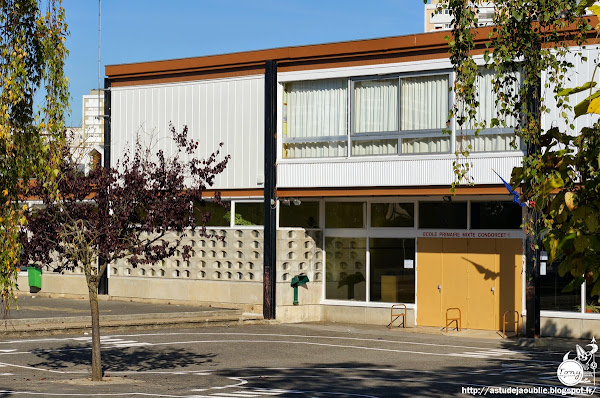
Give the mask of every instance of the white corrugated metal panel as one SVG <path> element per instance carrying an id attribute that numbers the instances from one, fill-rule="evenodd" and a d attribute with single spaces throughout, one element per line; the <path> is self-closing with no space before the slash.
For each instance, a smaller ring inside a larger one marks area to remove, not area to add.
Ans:
<path id="1" fill-rule="evenodd" d="M 577 87 L 592 80 L 596 63 L 600 56 L 600 48 L 597 46 L 588 46 L 585 48 L 572 47 L 566 59 L 574 65 L 567 74 L 563 85 L 566 87 Z M 570 131 L 568 127 L 560 116 L 556 104 L 553 91 L 555 86 L 549 82 L 545 81 L 546 76 L 543 77 L 542 87 L 544 87 L 544 83 L 548 83 L 548 87 L 543 89 L 542 96 L 544 97 L 545 103 L 550 108 L 550 113 L 544 115 L 543 120 L 543 128 L 548 129 L 554 126 L 558 127 L 563 131 Z M 574 120 L 574 113 L 571 111 L 566 111 L 568 120 L 573 121 L 574 129 L 570 132 L 575 135 L 584 127 L 590 126 L 599 119 L 597 114 L 584 115 Z M 569 102 L 573 107 L 589 95 L 589 90 L 576 94 L 569 97 Z M 596 71 L 595 80 L 597 82 L 600 75 L 600 71 Z M 587 61 L 582 61 L 582 57 L 587 57 Z"/>
<path id="2" fill-rule="evenodd" d="M 161 148 L 168 153 L 174 153 L 175 147 L 170 137 L 169 121 L 179 130 L 186 124 L 189 129 L 189 137 L 199 141 L 199 157 L 206 157 L 216 150 L 220 142 L 224 143 L 221 154 L 231 154 L 231 159 L 225 172 L 216 179 L 216 189 L 263 188 L 257 181 L 263 174 L 264 130 L 264 77 L 259 76 L 201 81 L 197 82 L 112 88 L 111 162 L 114 166 L 139 135 L 142 141 L 154 148 L 153 152 Z"/>
<path id="3" fill-rule="evenodd" d="M 433 157 L 427 156 L 385 160 L 347 159 L 343 161 L 315 160 L 306 163 L 292 162 L 279 162 L 277 169 L 278 187 L 285 188 L 342 187 L 406 186 L 450 185 L 453 180 L 453 161 L 457 158 L 450 156 Z M 505 180 L 509 181 L 512 168 L 521 164 L 522 156 L 517 154 L 505 155 L 497 155 L 491 154 L 487 156 L 471 156 L 467 159 L 473 163 L 471 174 L 476 184 L 501 184 L 500 179 L 493 173 L 492 169 L 496 170 Z"/>

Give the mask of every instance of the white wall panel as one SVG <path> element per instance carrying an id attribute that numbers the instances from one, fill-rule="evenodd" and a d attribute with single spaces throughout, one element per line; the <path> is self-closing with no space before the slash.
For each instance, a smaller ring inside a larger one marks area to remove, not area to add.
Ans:
<path id="1" fill-rule="evenodd" d="M 225 172 L 216 179 L 216 189 L 262 188 L 262 184 L 258 184 L 258 178 L 263 176 L 264 128 L 264 80 L 262 75 L 257 76 L 160 85 L 125 87 L 116 87 L 111 90 L 112 96 L 111 163 L 115 164 L 139 137 L 141 142 L 152 147 L 154 152 L 160 148 L 171 154 L 177 149 L 170 138 L 169 121 L 179 130 L 186 124 L 189 130 L 189 137 L 199 141 L 199 157 L 207 157 L 218 148 L 219 143 L 224 142 L 221 154 L 231 154 L 231 159 Z"/>
<path id="2" fill-rule="evenodd" d="M 453 168 L 452 163 L 456 157 L 450 156 L 436 157 L 413 157 L 404 159 L 376 160 L 368 160 L 348 159 L 344 161 L 310 160 L 310 163 L 288 162 L 279 162 L 277 169 L 278 186 L 282 188 L 345 187 L 376 187 L 450 185 L 453 180 Z M 516 155 L 490 155 L 486 157 L 477 157 L 473 155 L 468 158 L 473 163 L 472 174 L 475 184 L 502 184 L 501 180 L 493 173 L 492 169 L 496 170 L 505 180 L 509 181 L 512 168 L 521 164 L 522 156 Z"/>
<path id="3" fill-rule="evenodd" d="M 600 49 L 596 46 L 588 46 L 584 48 L 573 47 L 567 56 L 567 60 L 571 62 L 575 67 L 570 70 L 566 76 L 567 80 L 563 83 L 564 87 L 575 87 L 580 86 L 587 82 L 591 81 L 595 67 L 600 58 Z M 556 104 L 553 91 L 554 85 L 546 79 L 544 75 L 542 85 L 547 82 L 548 86 L 542 93 L 546 104 L 550 109 L 550 113 L 543 116 L 543 128 L 548 129 L 554 126 L 558 126 L 563 131 L 569 131 L 576 136 L 583 127 L 590 126 L 597 121 L 599 116 L 596 114 L 590 114 L 581 116 L 577 119 L 573 119 L 574 115 L 573 111 L 567 111 L 568 120 L 573 121 L 574 128 L 572 131 L 560 116 Z M 574 95 L 569 96 L 569 103 L 574 106 L 587 97 L 591 93 L 587 90 Z M 596 71 L 595 82 L 599 83 L 600 71 Z M 587 61 L 582 61 L 582 57 L 587 57 Z M 581 52 L 581 56 L 577 55 Z"/>

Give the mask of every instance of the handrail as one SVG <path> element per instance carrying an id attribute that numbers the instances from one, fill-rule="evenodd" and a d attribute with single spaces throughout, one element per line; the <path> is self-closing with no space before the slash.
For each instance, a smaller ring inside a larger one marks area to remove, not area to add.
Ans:
<path id="1" fill-rule="evenodd" d="M 406 327 L 406 318 L 407 308 L 405 304 L 393 304 L 391 307 L 391 318 L 390 316 L 391 321 L 389 325 L 390 330 L 391 329 L 393 328 L 394 317 L 395 315 L 397 320 L 399 317 L 403 317 L 403 321 L 402 324 L 405 329 Z M 394 309 L 401 310 L 404 312 L 394 313 Z"/>
<path id="2" fill-rule="evenodd" d="M 520 320 L 519 312 L 515 310 L 514 311 L 508 310 L 504 312 L 503 317 L 503 330 L 502 339 L 506 338 L 506 326 L 508 323 L 506 320 L 506 315 L 509 313 L 516 313 L 515 327 L 515 331 L 517 338 L 519 335 L 519 318 Z"/>
<path id="3" fill-rule="evenodd" d="M 462 329 L 462 322 L 461 320 L 462 316 L 460 308 L 455 307 L 451 307 L 446 310 L 446 324 L 445 329 L 446 327 L 446 334 L 448 331 L 448 326 L 455 320 L 457 327 L 455 328 L 459 331 L 463 330 Z M 458 318 L 449 318 L 448 316 L 448 312 L 452 310 L 457 310 L 458 312 Z"/>

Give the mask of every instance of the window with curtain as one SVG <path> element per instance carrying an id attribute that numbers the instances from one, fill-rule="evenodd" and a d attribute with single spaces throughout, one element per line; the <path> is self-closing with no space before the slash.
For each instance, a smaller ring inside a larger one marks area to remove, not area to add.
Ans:
<path id="1" fill-rule="evenodd" d="M 448 75 L 441 75 L 437 76 L 429 76 L 401 78 L 401 130 L 416 130 L 439 129 L 445 128 L 448 117 Z"/>
<path id="2" fill-rule="evenodd" d="M 433 137 L 413 138 L 403 139 L 402 142 L 401 150 L 403 154 L 430 153 L 442 153 L 450 151 L 450 136 L 443 136 L 441 137 Z"/>
<path id="3" fill-rule="evenodd" d="M 498 96 L 494 92 L 494 72 L 486 69 L 481 69 L 481 76 L 477 78 L 476 84 L 479 95 L 479 105 L 476 111 L 476 116 L 475 120 L 478 122 L 486 122 L 487 128 L 480 134 L 476 137 L 472 135 L 464 135 L 460 138 L 460 131 L 457 123 L 457 149 L 462 144 L 463 149 L 473 152 L 487 152 L 520 150 L 522 145 L 520 139 L 506 129 L 511 129 L 518 125 L 519 120 L 512 116 L 503 116 L 500 111 L 501 107 Z M 514 95 L 518 92 L 521 75 L 518 71 L 514 76 L 515 81 L 511 86 L 506 89 L 508 95 Z M 506 128 L 489 128 L 492 119 L 504 120 L 506 124 Z M 463 126 L 463 130 L 471 130 L 475 128 L 475 123 L 472 121 L 467 121 Z"/>
<path id="4" fill-rule="evenodd" d="M 347 87 L 347 79 L 328 79 L 324 80 L 293 82 L 286 85 L 284 95 L 284 140 L 288 140 L 284 146 L 284 158 L 329 157 L 347 156 Z"/>
<path id="5" fill-rule="evenodd" d="M 341 157 L 350 156 L 371 156 L 426 153 L 446 153 L 450 151 L 450 138 L 443 135 L 442 129 L 446 128 L 449 102 L 448 97 L 449 74 L 403 77 L 402 75 L 369 79 L 364 78 L 352 79 L 349 86 L 349 79 L 329 79 L 288 83 L 285 87 L 283 113 L 283 158 Z M 352 130 L 349 135 L 348 121 L 351 121 Z M 352 88 L 352 96 L 348 95 L 348 86 Z"/>
<path id="6" fill-rule="evenodd" d="M 358 133 L 373 132 L 390 132 L 398 130 L 398 78 L 394 79 L 358 81 L 354 83 L 354 132 Z"/>
<path id="7" fill-rule="evenodd" d="M 489 133 L 481 134 L 476 137 L 473 135 L 466 135 L 460 136 L 457 131 L 457 148 L 460 149 L 462 144 L 462 148 L 471 152 L 487 152 L 510 151 L 521 150 L 521 139 L 513 134 L 497 134 Z"/>

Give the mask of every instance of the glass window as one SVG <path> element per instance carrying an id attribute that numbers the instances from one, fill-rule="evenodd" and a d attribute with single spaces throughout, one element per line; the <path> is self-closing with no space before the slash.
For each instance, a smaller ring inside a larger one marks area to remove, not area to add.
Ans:
<path id="1" fill-rule="evenodd" d="M 371 203 L 371 227 L 414 227 L 414 203 Z"/>
<path id="2" fill-rule="evenodd" d="M 513 134 L 481 134 L 476 137 L 473 135 L 457 135 L 457 148 L 470 151 L 471 152 L 489 152 L 512 151 L 516 151 L 521 149 L 521 139 Z"/>
<path id="3" fill-rule="evenodd" d="M 398 78 L 394 79 L 358 81 L 354 83 L 354 131 L 358 133 L 371 132 L 385 132 L 398 131 Z"/>
<path id="4" fill-rule="evenodd" d="M 347 142 L 343 141 L 336 142 L 326 137 L 347 136 L 347 79 L 326 79 L 322 80 L 295 82 L 287 84 L 284 94 L 283 119 L 283 138 L 293 139 L 300 142 L 285 142 L 283 158 L 325 157 L 347 156 Z"/>
<path id="5" fill-rule="evenodd" d="M 326 275 L 325 279 L 326 289 L 325 299 L 353 300 L 366 301 L 366 238 L 342 238 L 326 237 Z"/>
<path id="6" fill-rule="evenodd" d="M 445 128 L 448 118 L 448 75 L 440 75 L 436 76 L 429 76 L 405 78 L 401 78 L 401 130 L 414 130 L 437 129 Z"/>
<path id="7" fill-rule="evenodd" d="M 471 202 L 471 229 L 520 229 L 522 221 L 522 207 L 512 202 L 489 201 L 487 202 Z"/>
<path id="8" fill-rule="evenodd" d="M 370 255 L 370 301 L 397 303 L 414 303 L 415 297 L 415 239 L 371 238 L 369 247 Z"/>
<path id="9" fill-rule="evenodd" d="M 559 261 L 552 263 L 548 263 L 546 267 L 546 275 L 539 275 L 540 287 L 540 310 L 581 312 L 581 289 L 578 285 L 573 291 L 567 292 L 564 291 L 565 287 L 575 278 L 568 272 L 564 277 L 560 277 L 558 271 Z"/>
<path id="10" fill-rule="evenodd" d="M 288 205 L 283 204 L 280 200 L 279 223 L 280 227 L 290 227 L 313 228 L 319 228 L 319 202 L 308 202 L 302 201 L 299 206 L 292 203 Z"/>
<path id="11" fill-rule="evenodd" d="M 283 157 L 287 159 L 300 158 L 336 157 L 342 157 L 347 156 L 347 141 L 327 141 L 329 142 L 307 143 L 284 143 L 283 148 Z"/>
<path id="12" fill-rule="evenodd" d="M 194 213 L 197 225 L 202 225 L 203 221 L 203 217 L 206 217 L 206 226 L 222 226 L 226 227 L 230 226 L 230 206 L 228 203 L 224 206 L 218 204 L 213 202 L 202 201 L 202 202 L 194 202 Z"/>
<path id="13" fill-rule="evenodd" d="M 419 228 L 459 229 L 467 229 L 467 202 L 419 202 Z"/>
<path id="14" fill-rule="evenodd" d="M 235 216 L 234 225 L 244 226 L 247 225 L 249 226 L 254 225 L 263 225 L 264 221 L 264 202 L 243 203 L 237 202 L 235 204 Z"/>
<path id="15" fill-rule="evenodd" d="M 398 154 L 398 139 L 380 139 L 376 140 L 352 140 L 352 156 L 363 156 L 386 155 Z"/>
<path id="16" fill-rule="evenodd" d="M 325 206 L 326 212 L 326 228 L 364 228 L 363 215 L 364 202 L 326 202 Z"/>
<path id="17" fill-rule="evenodd" d="M 501 107 L 498 96 L 494 92 L 495 80 L 495 71 L 487 69 L 480 69 L 481 75 L 477 79 L 476 84 L 479 95 L 479 105 L 476 111 L 476 121 L 481 122 L 485 121 L 489 128 L 492 119 L 504 120 L 507 127 L 514 127 L 518 125 L 519 120 L 512 116 L 503 116 L 501 113 Z M 511 80 L 510 86 L 507 90 L 507 95 L 517 95 L 519 89 L 521 78 L 520 72 L 513 73 L 506 78 Z M 475 127 L 473 121 L 468 121 L 463 126 L 464 128 L 471 129 Z"/>
<path id="18" fill-rule="evenodd" d="M 402 139 L 401 152 L 404 154 L 429 153 L 446 153 L 450 151 L 450 137 L 446 136 L 439 137 L 406 138 Z"/>

